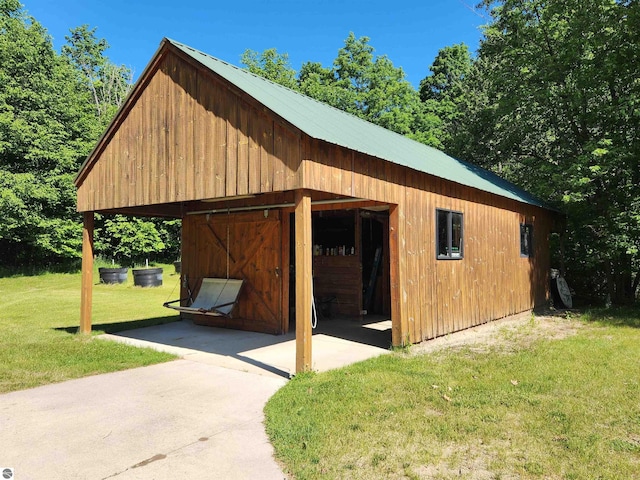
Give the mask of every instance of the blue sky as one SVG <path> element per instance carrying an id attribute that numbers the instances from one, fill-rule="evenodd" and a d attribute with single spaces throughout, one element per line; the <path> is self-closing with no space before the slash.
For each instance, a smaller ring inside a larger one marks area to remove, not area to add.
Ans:
<path id="1" fill-rule="evenodd" d="M 488 22 L 481 12 L 474 11 L 475 0 L 369 1 L 331 0 L 246 0 L 176 1 L 154 0 L 22 0 L 27 11 L 47 29 L 58 50 L 71 28 L 84 24 L 97 28 L 97 36 L 108 41 L 110 48 L 106 53 L 114 63 L 128 65 L 134 72 L 134 79 L 138 77 L 157 49 L 163 37 L 169 37 L 233 64 L 240 65 L 240 56 L 247 48 L 260 52 L 271 47 L 287 54 L 295 71 L 306 61 L 319 62 L 329 67 L 351 31 L 358 37 L 368 36 L 376 55 L 387 55 L 396 67 L 402 67 L 415 87 L 428 73 L 428 68 L 441 48 L 463 42 L 475 52 L 481 35 L 480 26 Z"/>

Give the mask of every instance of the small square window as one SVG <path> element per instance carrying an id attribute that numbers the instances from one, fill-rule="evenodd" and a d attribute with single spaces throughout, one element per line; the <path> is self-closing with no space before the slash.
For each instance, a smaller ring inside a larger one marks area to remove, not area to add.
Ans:
<path id="1" fill-rule="evenodd" d="M 520 244 L 521 256 L 526 257 L 533 257 L 533 225 L 529 224 L 520 224 Z"/>
<path id="2" fill-rule="evenodd" d="M 459 259 L 463 258 L 463 215 L 462 213 L 445 210 L 436 210 L 437 224 L 437 258 L 442 259 Z"/>

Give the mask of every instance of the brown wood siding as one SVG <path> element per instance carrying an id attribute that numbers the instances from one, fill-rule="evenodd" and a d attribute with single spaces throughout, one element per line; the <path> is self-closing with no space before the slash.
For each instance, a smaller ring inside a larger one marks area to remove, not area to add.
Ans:
<path id="1" fill-rule="evenodd" d="M 117 120 L 112 133 L 108 135 L 90 160 L 78 189 L 78 211 L 93 211 L 280 191 L 297 189 L 301 147 L 300 132 L 269 116 L 256 104 L 236 93 L 209 72 L 200 69 L 174 54 L 167 54 L 148 80 L 144 89 Z"/>
<path id="2" fill-rule="evenodd" d="M 362 266 L 359 256 L 322 256 L 313 256 L 313 286 L 314 296 L 319 303 L 330 302 L 328 308 L 332 314 L 351 316 L 359 316 L 362 309 Z"/>
<path id="3" fill-rule="evenodd" d="M 399 222 L 399 293 L 403 335 L 413 343 L 467 328 L 495 319 L 522 312 L 544 304 L 548 296 L 549 236 L 551 229 L 551 213 L 539 208 L 496 196 L 357 153 L 353 153 L 351 172 L 339 167 L 345 163 L 338 147 L 311 140 L 305 159 L 305 187 L 341 195 L 348 195 L 397 205 Z M 436 260 L 436 209 L 454 210 L 464 213 L 464 258 L 460 260 Z M 520 222 L 534 224 L 534 255 L 530 258 L 520 257 Z"/>
<path id="4" fill-rule="evenodd" d="M 405 256 L 405 296 L 401 297 L 406 304 L 408 327 L 411 343 L 435 337 L 534 308 L 546 302 L 549 265 L 548 239 L 550 231 L 550 222 L 542 210 L 522 205 L 515 211 L 513 202 L 500 201 L 493 205 L 478 203 L 449 196 L 435 194 L 407 187 L 404 208 L 405 233 L 400 254 Z M 464 216 L 464 257 L 459 260 L 440 260 L 436 259 L 435 224 L 437 208 L 462 212 Z M 520 223 L 525 221 L 534 225 L 534 254 L 532 258 L 520 257 Z"/>
<path id="5" fill-rule="evenodd" d="M 208 215 L 190 215 L 183 219 L 182 273 L 194 295 L 198 292 L 203 277 L 227 278 L 227 268 L 229 278 L 245 280 L 232 318 L 195 315 L 194 319 L 199 323 L 269 333 L 284 333 L 283 320 L 286 316 L 283 309 L 282 242 L 282 230 L 279 211 L 271 210 L 266 218 L 262 212 Z M 183 285 L 181 298 L 188 298 L 188 292 Z"/>

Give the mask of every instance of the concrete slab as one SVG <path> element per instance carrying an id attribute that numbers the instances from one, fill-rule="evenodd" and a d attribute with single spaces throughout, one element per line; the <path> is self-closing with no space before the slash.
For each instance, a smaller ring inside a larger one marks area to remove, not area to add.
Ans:
<path id="1" fill-rule="evenodd" d="M 196 325 L 189 319 L 168 324 L 126 331 L 116 334 L 105 334 L 97 338 L 116 341 L 138 346 L 143 346 L 173 353 L 189 360 L 257 374 L 290 378 L 295 372 L 295 332 L 280 336 Z M 346 319 L 337 319 L 321 322 L 312 337 L 312 368 L 316 371 L 323 371 L 344 366 L 389 352 L 391 343 L 391 320 L 375 318 L 363 322 Z"/>
<path id="2" fill-rule="evenodd" d="M 262 410 L 268 398 L 287 382 L 283 378 L 253 374 L 188 360 L 179 360 L 173 362 L 104 375 L 89 377 L 27 390 L 0 395 L 0 466 L 14 468 L 16 479 L 103 479 L 107 478 L 140 479 L 186 478 L 193 479 L 281 479 L 286 478 L 273 458 L 273 450 L 264 431 Z"/>

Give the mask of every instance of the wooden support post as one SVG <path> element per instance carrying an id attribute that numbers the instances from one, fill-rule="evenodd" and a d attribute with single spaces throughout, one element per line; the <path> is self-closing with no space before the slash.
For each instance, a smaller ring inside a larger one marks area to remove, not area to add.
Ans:
<path id="1" fill-rule="evenodd" d="M 308 192 L 301 190 L 296 190 L 295 195 L 295 275 L 296 291 L 296 373 L 307 371 L 311 370 L 312 360 L 312 331 L 311 322 L 312 300 L 312 241 L 311 198 Z"/>
<path id="2" fill-rule="evenodd" d="M 94 212 L 83 212 L 83 233 L 82 256 L 81 293 L 80 331 L 85 334 L 91 333 L 92 323 L 91 319 L 92 309 L 93 264 L 94 248 L 94 241 L 93 237 L 94 225 Z"/>
<path id="3" fill-rule="evenodd" d="M 405 345 L 408 331 L 402 317 L 401 298 L 400 265 L 400 246 L 399 231 L 400 229 L 399 206 L 390 206 L 389 225 L 389 252 L 391 312 L 392 326 L 392 342 L 393 346 L 401 346 Z"/>

